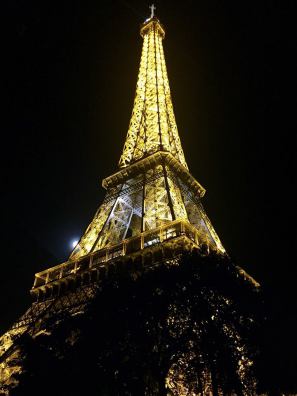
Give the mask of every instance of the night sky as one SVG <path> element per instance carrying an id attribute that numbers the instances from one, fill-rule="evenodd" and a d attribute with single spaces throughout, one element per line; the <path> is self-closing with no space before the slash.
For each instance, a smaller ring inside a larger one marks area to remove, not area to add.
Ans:
<path id="1" fill-rule="evenodd" d="M 2 237 L 0 329 L 4 330 L 31 303 L 28 291 L 32 284 L 34 273 L 63 261 L 71 251 L 71 242 L 80 237 L 105 195 L 100 180 L 116 171 L 127 131 L 133 103 L 142 43 L 138 27 L 149 15 L 148 3 L 141 1 L 25 1 L 9 0 L 2 10 L 8 25 L 4 38 L 3 75 L 5 104 L 2 121 L 2 174 L 4 178 L 2 197 Z M 295 144 L 290 133 L 290 106 L 294 81 L 291 73 L 294 36 L 289 25 L 290 3 L 271 1 L 252 2 L 242 1 L 185 1 L 156 1 L 157 15 L 166 28 L 164 47 L 174 107 L 181 140 L 191 173 L 207 190 L 203 203 L 214 226 L 229 254 L 262 285 L 273 311 L 274 324 L 268 337 L 272 348 L 290 350 L 296 333 L 296 300 L 294 287 L 296 272 L 295 240 L 296 216 L 293 186 Z"/>

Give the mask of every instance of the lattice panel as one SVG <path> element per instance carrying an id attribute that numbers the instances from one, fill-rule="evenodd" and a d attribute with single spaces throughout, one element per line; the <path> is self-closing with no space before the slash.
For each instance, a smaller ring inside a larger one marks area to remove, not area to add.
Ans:
<path id="1" fill-rule="evenodd" d="M 169 176 L 168 178 L 168 182 L 170 197 L 171 195 L 172 204 L 175 216 L 175 219 L 188 219 L 188 218 L 185 206 L 183 201 L 181 192 L 177 185 L 175 185 L 173 181 Z"/>
<path id="2" fill-rule="evenodd" d="M 81 238 L 78 244 L 70 255 L 70 259 L 77 259 L 89 253 L 97 239 L 97 238 L 101 231 L 115 202 L 115 198 L 108 202 L 104 202 L 99 208 L 94 218 Z"/>
<path id="3" fill-rule="evenodd" d="M 177 176 L 168 166 L 160 164 L 128 180 L 123 184 L 109 190 L 103 203 L 70 258 L 75 259 L 92 252 L 120 243 L 126 238 L 138 235 L 144 231 L 152 230 L 171 221 L 178 219 L 188 220 L 200 233 L 203 238 L 223 252 L 225 251 L 199 199 L 193 193 Z"/>
<path id="4" fill-rule="evenodd" d="M 226 252 L 218 236 L 207 215 L 199 198 L 195 197 L 190 190 L 180 181 L 178 183 L 181 189 L 182 194 L 189 222 L 199 230 L 201 234 L 205 236 L 208 240 L 212 241 L 221 252 Z"/>
<path id="5" fill-rule="evenodd" d="M 144 202 L 144 230 L 150 230 L 155 228 L 169 221 L 172 221 L 173 219 L 169 204 L 168 195 L 165 182 L 165 176 L 163 172 L 162 176 L 154 180 L 150 183 L 145 185 Z M 162 167 L 163 166 L 159 165 L 146 173 L 146 177 L 149 178 L 155 173 L 158 173 L 162 171 Z"/>

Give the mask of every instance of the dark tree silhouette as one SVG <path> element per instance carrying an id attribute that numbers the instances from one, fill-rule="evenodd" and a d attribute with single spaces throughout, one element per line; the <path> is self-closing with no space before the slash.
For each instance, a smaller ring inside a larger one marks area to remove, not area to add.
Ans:
<path id="1" fill-rule="evenodd" d="M 44 318 L 39 332 L 33 336 L 25 334 L 18 341 L 22 357 L 22 372 L 19 376 L 19 385 L 11 391 L 12 396 L 31 395 L 113 395 L 172 395 L 196 393 L 205 394 L 210 391 L 215 395 L 251 395 L 256 393 L 253 363 L 257 350 L 255 342 L 258 323 L 259 289 L 250 281 L 244 278 L 229 258 L 213 254 L 203 255 L 199 252 L 194 252 L 146 269 L 131 263 L 129 272 L 120 261 L 97 288 L 96 297 L 80 312 L 72 316 L 69 310 L 58 316 Z"/>

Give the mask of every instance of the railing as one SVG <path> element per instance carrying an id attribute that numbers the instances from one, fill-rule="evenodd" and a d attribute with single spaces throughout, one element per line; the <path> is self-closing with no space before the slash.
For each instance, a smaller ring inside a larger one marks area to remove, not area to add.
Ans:
<path id="1" fill-rule="evenodd" d="M 194 227 L 186 221 L 180 219 L 166 224 L 152 230 L 146 231 L 134 237 L 124 240 L 119 244 L 104 248 L 100 250 L 85 256 L 76 261 L 69 261 L 35 274 L 33 289 L 43 286 L 49 283 L 87 270 L 105 263 L 117 257 L 133 253 L 143 249 L 183 235 L 187 236 L 188 238 L 198 246 L 203 242 L 209 244 L 209 243 L 201 233 Z"/>

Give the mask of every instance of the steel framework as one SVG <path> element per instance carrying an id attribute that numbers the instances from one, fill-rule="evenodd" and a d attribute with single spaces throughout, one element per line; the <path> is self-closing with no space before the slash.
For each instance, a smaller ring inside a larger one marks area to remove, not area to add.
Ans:
<path id="1" fill-rule="evenodd" d="M 76 260 L 85 255 L 110 246 L 115 245 L 128 238 L 139 234 L 144 231 L 151 230 L 178 219 L 186 220 L 209 238 L 210 245 L 223 253 L 224 249 L 202 206 L 200 199 L 206 191 L 190 174 L 185 159 L 177 129 L 173 109 L 162 43 L 165 33 L 164 29 L 156 17 L 152 17 L 143 24 L 140 32 L 143 39 L 143 45 L 133 110 L 126 140 L 119 164 L 120 168 L 118 172 L 103 180 L 103 186 L 108 190 L 104 201 L 76 247 L 70 256 L 70 260 Z"/>

